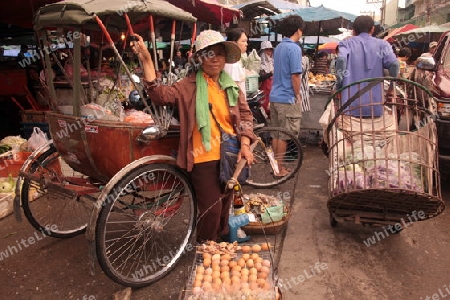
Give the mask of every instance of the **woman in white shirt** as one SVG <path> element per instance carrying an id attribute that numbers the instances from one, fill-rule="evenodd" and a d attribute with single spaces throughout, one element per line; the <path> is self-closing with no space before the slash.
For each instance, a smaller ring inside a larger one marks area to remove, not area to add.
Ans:
<path id="1" fill-rule="evenodd" d="M 239 87 L 242 91 L 245 96 L 246 94 L 245 82 L 246 76 L 245 69 L 241 61 L 231 64 L 225 64 L 224 71 L 237 83 Z M 236 43 L 240 49 L 242 54 L 246 54 L 248 43 L 248 38 L 243 28 L 231 28 L 227 33 L 227 41 L 231 41 Z"/>

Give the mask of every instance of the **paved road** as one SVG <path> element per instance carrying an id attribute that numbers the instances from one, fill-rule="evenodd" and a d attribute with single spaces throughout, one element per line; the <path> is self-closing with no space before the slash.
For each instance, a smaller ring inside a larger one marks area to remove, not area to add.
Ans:
<path id="1" fill-rule="evenodd" d="M 368 247 L 363 242 L 373 237 L 375 230 L 348 223 L 339 225 L 335 228 L 329 227 L 327 204 L 327 160 L 317 145 L 315 134 L 320 128 L 317 123 L 327 96 L 317 94 L 312 100 L 312 111 L 303 115 L 303 127 L 311 129 L 302 133 L 305 141 L 304 155 L 305 159 L 297 180 L 292 180 L 284 185 L 266 192 L 276 195 L 280 192 L 287 192 L 294 196 L 293 214 L 289 222 L 283 248 L 277 248 L 276 254 L 281 254 L 278 275 L 285 284 L 283 290 L 283 299 L 291 300 L 304 299 L 310 300 L 383 299 L 430 299 L 435 294 L 434 299 L 440 299 L 450 293 L 450 241 L 449 237 L 450 215 L 447 211 L 434 219 L 412 225 L 398 235 L 391 235 Z M 109 280 L 101 271 L 97 262 L 95 276 L 89 275 L 89 264 L 88 245 L 83 235 L 68 239 L 53 239 L 49 237 L 42 238 L 34 244 L 19 250 L 8 257 L 0 259 L 0 299 L 111 299 L 112 294 L 125 288 Z M 192 256 L 184 258 L 175 271 L 156 284 L 134 291 L 130 299 L 177 299 L 192 266 Z M 23 238 L 34 237 L 37 233 L 27 222 L 17 223 L 12 215 L 0 221 L 0 251 L 16 245 Z M 281 236 L 271 236 L 272 245 L 280 245 Z M 449 190 L 445 190 L 444 197 L 448 205 Z M 263 238 L 254 236 L 259 241 Z"/>
<path id="2" fill-rule="evenodd" d="M 450 294 L 450 277 L 449 273 L 450 263 L 449 238 L 450 214 L 447 210 L 434 219 L 413 224 L 397 235 L 374 236 L 380 230 L 350 223 L 340 224 L 334 228 L 330 227 L 328 211 L 326 205 L 328 197 L 327 176 L 325 171 L 328 167 L 327 159 L 315 145 L 307 145 L 305 149 L 305 160 L 300 172 L 295 194 L 294 215 L 289 222 L 279 268 L 279 278 L 286 283 L 283 289 L 283 299 L 291 300 L 304 299 L 312 300 L 349 299 L 394 299 L 398 300 L 421 299 L 442 299 Z M 304 119 L 309 121 L 304 127 L 319 128 L 317 123 L 319 111 L 325 101 L 325 96 L 316 96 L 312 102 L 315 106 L 311 115 Z M 442 192 L 447 206 L 449 203 L 449 188 Z M 376 238 L 376 243 L 368 247 L 364 244 L 370 238 Z M 448 186 L 448 180 L 441 185 Z"/>

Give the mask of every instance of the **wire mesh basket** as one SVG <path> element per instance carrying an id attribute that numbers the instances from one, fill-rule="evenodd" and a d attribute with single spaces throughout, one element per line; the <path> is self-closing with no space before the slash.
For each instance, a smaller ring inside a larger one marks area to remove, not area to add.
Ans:
<path id="1" fill-rule="evenodd" d="M 397 78 L 373 78 L 353 83 L 339 90 L 331 97 L 324 117 L 329 121 L 324 137 L 328 145 L 329 171 L 329 199 L 327 204 L 332 224 L 338 221 L 353 221 L 357 223 L 375 225 L 394 224 L 403 220 L 419 221 L 434 217 L 441 213 L 444 208 L 440 190 L 440 178 L 438 170 L 437 141 L 436 125 L 434 121 L 435 106 L 432 95 L 423 87 L 411 81 Z"/>

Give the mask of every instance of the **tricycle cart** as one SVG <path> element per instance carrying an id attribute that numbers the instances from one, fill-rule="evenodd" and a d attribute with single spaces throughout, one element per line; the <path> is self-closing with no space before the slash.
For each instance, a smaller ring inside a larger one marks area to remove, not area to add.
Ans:
<path id="1" fill-rule="evenodd" d="M 41 80 L 52 111 L 46 114 L 52 139 L 49 143 L 35 150 L 22 167 L 17 183 L 14 204 L 16 219 L 21 220 L 21 205 L 28 221 L 37 229 L 53 237 L 66 238 L 85 232 L 90 245 L 92 269 L 96 258 L 108 277 L 124 286 L 140 287 L 156 281 L 172 270 L 183 254 L 194 242 L 197 207 L 193 189 L 184 171 L 175 164 L 179 140 L 179 126 L 173 122 L 174 110 L 169 107 L 156 107 L 146 99 L 139 81 L 126 63 L 115 42 L 123 32 L 122 51 L 127 47 L 126 35 L 133 35 L 133 27 L 148 30 L 156 62 L 156 32 L 163 36 L 165 28 L 169 27 L 172 49 L 177 25 L 180 29 L 197 20 L 191 15 L 162 0 L 125 2 L 117 0 L 65 0 L 41 8 L 37 11 L 35 26 L 43 50 L 36 54 L 45 62 Z M 274 178 L 267 152 L 259 151 L 276 138 L 290 139 L 289 135 L 278 136 L 281 130 L 264 128 L 260 133 L 264 141 L 254 153 L 259 153 L 261 172 L 253 175 L 248 183 L 255 186 L 272 186 L 293 176 L 301 165 L 301 150 L 298 141 L 294 139 L 289 155 L 281 155 L 285 165 L 292 166 L 292 171 L 281 178 Z M 140 99 L 151 122 L 122 122 L 123 108 L 119 96 L 132 90 L 129 102 Z M 112 52 L 116 69 L 107 88 L 103 85 L 109 70 L 104 70 L 103 50 Z M 68 103 L 61 103 L 67 92 L 70 91 Z M 192 25 L 192 42 L 195 38 L 196 25 Z M 64 56 L 68 58 L 65 67 L 59 59 Z M 66 93 L 57 94 L 58 87 L 64 87 Z M 92 62 L 98 60 L 96 70 L 90 67 Z M 90 53 L 93 46 L 99 53 Z"/>
<path id="2" fill-rule="evenodd" d="M 440 190 L 440 178 L 438 168 L 436 127 L 434 119 L 432 96 L 425 88 L 411 81 L 397 78 L 373 78 L 351 84 L 337 91 L 330 99 L 326 113 L 322 117 L 321 124 L 326 118 L 328 122 L 324 137 L 328 145 L 329 169 L 329 195 L 328 206 L 331 226 L 336 226 L 337 222 L 348 221 L 363 225 L 384 226 L 395 226 L 395 232 L 399 232 L 408 223 L 428 219 L 438 215 L 445 209 Z M 417 99 L 429 99 L 421 102 Z"/>

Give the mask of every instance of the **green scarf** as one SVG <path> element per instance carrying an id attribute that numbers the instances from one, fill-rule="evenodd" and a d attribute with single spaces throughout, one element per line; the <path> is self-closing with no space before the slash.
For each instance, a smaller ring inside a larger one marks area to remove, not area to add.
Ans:
<path id="1" fill-rule="evenodd" d="M 209 114 L 208 85 L 206 80 L 204 77 L 203 72 L 201 69 L 197 72 L 196 79 L 196 119 L 198 126 L 198 130 L 200 131 L 202 138 L 202 142 L 205 148 L 208 153 L 211 149 L 211 127 Z M 222 89 L 226 91 L 227 96 L 230 107 L 236 106 L 238 100 L 239 90 L 238 86 L 226 72 L 222 71 L 219 78 L 219 84 Z"/>

